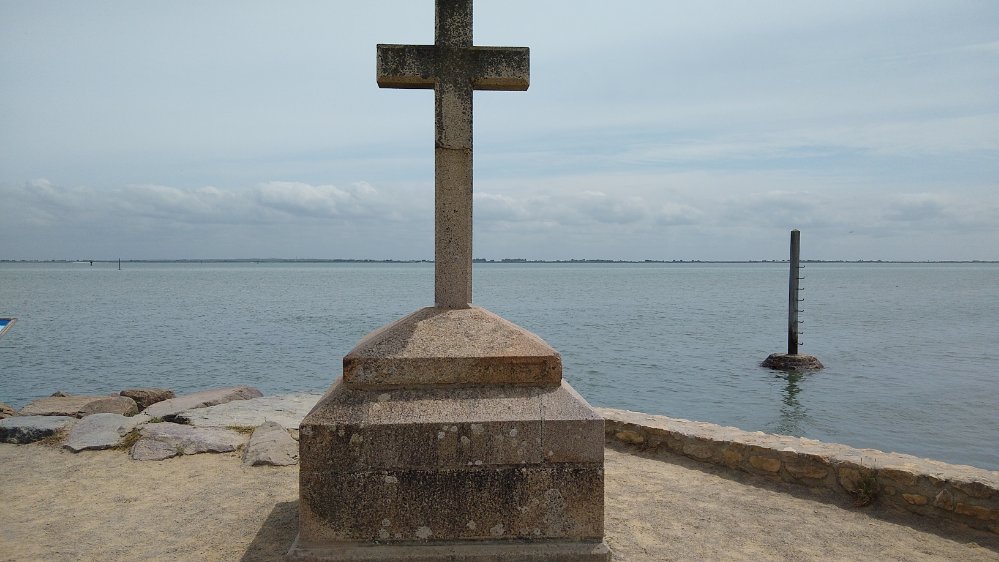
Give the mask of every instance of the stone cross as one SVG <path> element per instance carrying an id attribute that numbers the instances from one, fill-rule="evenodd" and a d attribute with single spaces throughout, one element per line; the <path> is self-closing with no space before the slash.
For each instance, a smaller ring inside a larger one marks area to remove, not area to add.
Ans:
<path id="1" fill-rule="evenodd" d="M 472 40 L 472 0 L 436 0 L 435 45 L 377 45 L 377 84 L 385 88 L 435 89 L 435 305 L 444 308 L 466 308 L 471 304 L 472 296 L 472 90 L 526 90 L 529 85 L 529 49 L 520 47 L 475 47 Z"/>

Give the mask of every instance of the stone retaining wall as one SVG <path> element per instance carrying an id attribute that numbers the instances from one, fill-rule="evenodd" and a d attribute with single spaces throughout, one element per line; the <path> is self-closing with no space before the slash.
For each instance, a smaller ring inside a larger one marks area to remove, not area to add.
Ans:
<path id="1" fill-rule="evenodd" d="M 860 449 L 802 438 L 744 431 L 734 428 L 608 408 L 595 408 L 606 420 L 605 429 L 608 442 L 616 441 L 653 451 L 667 451 L 700 461 L 770 478 L 779 481 L 826 489 L 854 498 L 859 503 L 871 502 L 891 506 L 926 516 L 950 520 L 999 534 L 999 472 L 870 449 Z"/>

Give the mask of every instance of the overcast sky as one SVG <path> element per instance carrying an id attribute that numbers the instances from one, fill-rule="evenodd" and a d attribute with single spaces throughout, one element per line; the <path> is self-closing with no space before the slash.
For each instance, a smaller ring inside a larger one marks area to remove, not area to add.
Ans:
<path id="1" fill-rule="evenodd" d="M 801 229 L 803 257 L 815 259 L 999 259 L 999 5 L 993 0 L 684 1 L 478 0 L 475 5 L 475 44 L 531 47 L 531 88 L 526 92 L 475 93 L 475 256 L 480 258 L 785 259 L 789 229 Z M 433 43 L 432 0 L 251 2 L 0 0 L 0 259 L 307 258 L 433 259 L 433 94 L 429 91 L 379 89 L 375 83 L 376 43 Z"/>

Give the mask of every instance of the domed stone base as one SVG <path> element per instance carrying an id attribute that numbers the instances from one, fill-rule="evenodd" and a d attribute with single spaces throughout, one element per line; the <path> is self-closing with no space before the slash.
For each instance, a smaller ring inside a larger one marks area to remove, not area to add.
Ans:
<path id="1" fill-rule="evenodd" d="M 778 370 L 787 370 L 791 371 L 800 370 L 815 370 L 822 369 L 823 365 L 816 357 L 811 355 L 797 354 L 791 355 L 784 353 L 775 353 L 770 355 L 762 362 L 760 366 Z"/>

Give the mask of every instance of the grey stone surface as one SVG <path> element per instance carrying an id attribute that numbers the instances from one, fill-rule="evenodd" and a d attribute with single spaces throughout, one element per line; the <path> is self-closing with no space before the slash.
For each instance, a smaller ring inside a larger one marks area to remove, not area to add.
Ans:
<path id="1" fill-rule="evenodd" d="M 165 400 L 155 403 L 143 410 L 148 415 L 169 420 L 181 412 L 192 409 L 218 405 L 237 400 L 243 400 L 260 397 L 262 393 L 257 389 L 247 386 L 238 386 L 202 391 Z"/>
<path id="2" fill-rule="evenodd" d="M 242 461 L 245 465 L 254 466 L 266 465 L 279 466 L 287 466 L 297 464 L 299 457 L 299 447 L 297 443 L 283 426 L 274 422 L 266 422 L 254 430 L 244 451 Z"/>
<path id="3" fill-rule="evenodd" d="M 220 453 L 234 451 L 247 440 L 240 432 L 216 428 L 199 428 L 167 422 L 164 423 L 150 423 L 142 427 L 140 431 L 141 438 L 134 444 L 130 452 L 131 457 L 136 460 L 161 460 L 179 455 L 188 455 L 202 453 Z"/>
<path id="4" fill-rule="evenodd" d="M 123 415 L 112 413 L 97 413 L 85 417 L 77 422 L 71 429 L 63 447 L 72 451 L 77 452 L 84 450 L 97 450 L 110 448 L 119 444 L 124 436 L 134 429 L 138 425 L 145 422 L 146 418 L 137 416 L 127 417 Z"/>
<path id="5" fill-rule="evenodd" d="M 435 45 L 378 45 L 377 76 L 379 87 L 435 89 L 435 307 L 423 309 L 367 336 L 343 360 L 343 375 L 301 423 L 299 535 L 289 556 L 301 560 L 609 560 L 610 553 L 603 541 L 603 421 L 562 379 L 561 356 L 537 336 L 483 309 L 472 306 L 472 99 L 473 89 L 524 90 L 529 86 L 529 51 L 525 48 L 473 47 L 472 0 L 437 0 Z M 553 552 L 555 542 L 568 550 Z"/>
<path id="6" fill-rule="evenodd" d="M 536 335 L 480 307 L 457 309 L 429 307 L 421 309 L 366 336 L 343 359 L 343 379 L 349 385 L 360 387 L 385 388 L 418 385 L 481 384 L 511 384 L 557 386 L 561 382 L 562 364 L 560 354 Z"/>
<path id="7" fill-rule="evenodd" d="M 603 462 L 603 421 L 567 383 L 555 388 L 503 386 L 433 387 L 372 391 L 355 389 L 338 381 L 302 423 L 302 470 L 330 470 L 361 471 L 369 469 L 397 469 L 402 467 L 427 470 L 526 463 L 561 462 Z M 597 443 L 583 445 L 578 441 L 595 438 Z"/>
<path id="8" fill-rule="evenodd" d="M 142 461 L 155 461 L 168 459 L 182 454 L 182 450 L 176 445 L 164 440 L 148 439 L 141 439 L 134 444 L 130 450 L 130 455 L 133 460 Z"/>
<path id="9" fill-rule="evenodd" d="M 78 416 L 83 417 L 101 413 L 108 413 L 119 414 L 125 416 L 133 416 L 138 413 L 138 408 L 134 400 L 128 397 L 122 396 L 113 396 L 104 398 L 90 402 L 80 409 Z"/>
<path id="10" fill-rule="evenodd" d="M 9 405 L 5 403 L 0 402 L 0 419 L 2 419 L 16 415 L 16 411 Z"/>
<path id="11" fill-rule="evenodd" d="M 47 416 L 31 415 L 29 416 L 15 416 L 0 420 L 0 442 L 19 444 L 31 443 L 53 435 L 58 431 L 67 428 L 77 419 L 69 416 Z"/>
<path id="12" fill-rule="evenodd" d="M 278 395 L 234 401 L 219 405 L 188 410 L 176 414 L 176 421 L 199 427 L 256 427 L 269 421 L 275 422 L 288 429 L 297 429 L 302 420 L 321 398 L 321 394 L 298 393 L 294 394 Z"/>
<path id="13" fill-rule="evenodd" d="M 558 387 L 485 385 L 466 387 L 437 386 L 381 391 L 358 390 L 338 381 L 301 424 L 301 465 L 300 540 L 312 544 L 347 541 L 385 543 L 428 540 L 552 540 L 593 541 L 603 537 L 603 420 L 565 383 Z M 578 443 L 596 438 L 596 446 Z"/>
<path id="14" fill-rule="evenodd" d="M 472 1 L 467 0 L 456 2 L 437 2 L 435 45 L 377 45 L 377 84 L 385 88 L 434 88 L 435 94 L 435 306 L 450 308 L 465 308 L 472 302 L 472 155 L 473 90 L 526 90 L 529 86 L 529 49 L 520 47 L 474 47 L 472 37 Z"/>
<path id="15" fill-rule="evenodd" d="M 20 410 L 19 415 L 24 416 L 34 416 L 39 415 L 46 416 L 70 416 L 79 417 L 80 411 L 87 407 L 90 403 L 108 398 L 105 396 L 54 396 L 46 397 L 33 400 Z"/>
<path id="16" fill-rule="evenodd" d="M 121 391 L 119 395 L 129 397 L 135 401 L 140 411 L 155 403 L 163 401 L 168 399 L 175 398 L 175 393 L 169 389 L 159 388 L 135 388 Z"/>

